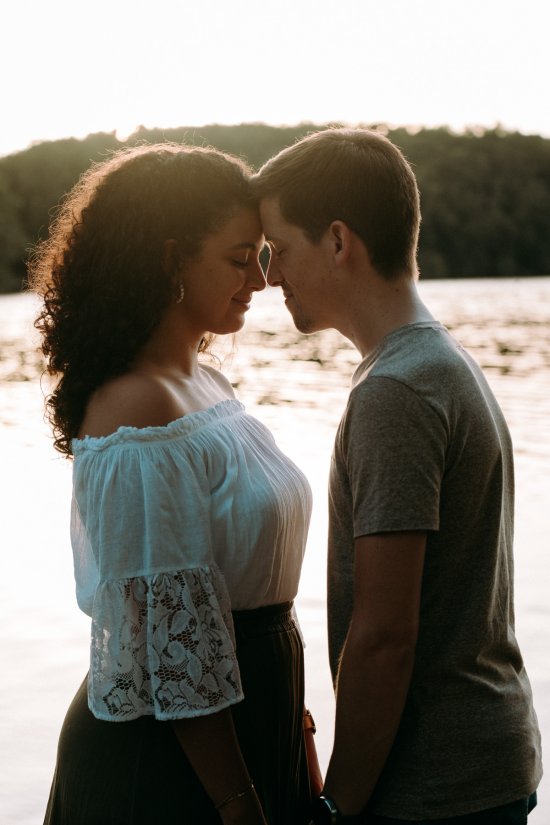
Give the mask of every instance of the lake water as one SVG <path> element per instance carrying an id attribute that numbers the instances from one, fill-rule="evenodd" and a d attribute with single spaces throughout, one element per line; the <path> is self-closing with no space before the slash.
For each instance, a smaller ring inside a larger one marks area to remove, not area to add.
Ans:
<path id="1" fill-rule="evenodd" d="M 0 296 L 0 650 L 3 667 L 0 692 L 0 823 L 23 825 L 41 824 L 53 769 L 58 732 L 68 703 L 87 669 L 89 620 L 76 609 L 68 530 L 71 463 L 55 454 L 43 415 L 43 399 L 39 376 L 41 369 L 32 322 L 36 304 L 30 295 Z M 549 597 L 550 493 L 550 278 L 443 281 L 420 283 L 421 294 L 433 312 L 479 360 L 504 410 L 514 438 L 517 486 L 516 527 L 516 597 L 517 631 L 533 687 L 536 707 L 545 743 L 550 741 L 550 601 Z M 318 724 L 317 743 L 323 767 L 330 754 L 334 709 L 326 654 L 325 601 L 326 485 L 333 438 L 348 393 L 350 377 L 360 356 L 333 330 L 306 337 L 295 330 L 276 289 L 259 294 L 234 347 L 228 341 L 219 346 L 224 368 L 250 412 L 270 426 L 282 448 L 303 468 L 311 483 L 316 501 L 297 605 L 306 643 L 307 700 Z M 530 818 L 530 825 L 547 825 L 550 815 L 544 810 L 550 803 L 550 781 L 543 781 L 539 791 L 539 807 Z"/>

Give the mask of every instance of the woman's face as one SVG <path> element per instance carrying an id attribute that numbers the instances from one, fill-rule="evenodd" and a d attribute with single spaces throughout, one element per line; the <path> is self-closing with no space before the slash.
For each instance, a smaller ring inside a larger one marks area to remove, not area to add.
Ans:
<path id="1" fill-rule="evenodd" d="M 265 288 L 266 282 L 258 257 L 265 243 L 258 212 L 249 208 L 241 208 L 225 225 L 220 231 L 206 237 L 200 252 L 185 268 L 180 275 L 186 293 L 180 306 L 186 318 L 186 323 L 192 326 L 198 333 L 209 332 L 217 334 L 225 334 L 238 331 L 243 326 L 245 314 L 249 307 L 254 293 Z"/>

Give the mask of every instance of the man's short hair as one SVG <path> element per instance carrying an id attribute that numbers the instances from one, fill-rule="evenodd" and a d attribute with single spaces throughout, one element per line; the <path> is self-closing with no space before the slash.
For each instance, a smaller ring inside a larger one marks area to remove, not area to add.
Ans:
<path id="1" fill-rule="evenodd" d="M 333 128 L 314 133 L 283 150 L 264 165 L 254 177 L 255 191 L 260 198 L 273 197 L 277 199 L 282 216 L 287 221 L 302 228 L 313 242 L 317 243 L 334 220 L 341 220 L 364 242 L 373 265 L 381 276 L 391 279 L 405 273 L 416 274 L 416 253 L 420 221 L 419 193 L 414 173 L 401 151 L 382 134 L 371 130 Z"/>

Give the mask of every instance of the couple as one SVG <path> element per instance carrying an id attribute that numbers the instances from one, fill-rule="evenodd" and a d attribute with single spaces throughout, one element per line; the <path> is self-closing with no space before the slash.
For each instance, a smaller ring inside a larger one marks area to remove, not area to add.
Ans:
<path id="1" fill-rule="evenodd" d="M 38 322 L 49 371 L 58 381 L 47 403 L 58 450 L 73 458 L 74 488 L 71 531 L 79 606 L 92 618 L 90 670 L 66 715 L 45 823 L 52 825 L 112 825 L 372 823 L 526 823 L 541 774 L 540 739 L 528 680 L 514 634 L 512 574 L 513 492 L 512 446 L 504 418 L 478 366 L 423 305 L 416 292 L 419 200 L 415 177 L 400 151 L 382 135 L 365 130 L 330 129 L 307 137 L 270 160 L 255 176 L 241 161 L 213 150 L 170 145 L 144 146 L 122 152 L 87 172 L 65 202 L 31 267 L 32 284 L 44 299 Z M 303 474 L 280 452 L 266 428 L 246 413 L 225 376 L 199 359 L 215 335 L 239 331 L 254 293 L 266 287 L 259 259 L 265 238 L 271 250 L 267 282 L 281 287 L 295 324 L 303 333 L 334 327 L 354 343 L 362 357 L 336 438 L 331 469 L 328 598 L 330 657 L 337 699 L 334 747 L 322 790 L 306 745 L 302 646 L 292 614 L 310 513 L 310 492 Z"/>

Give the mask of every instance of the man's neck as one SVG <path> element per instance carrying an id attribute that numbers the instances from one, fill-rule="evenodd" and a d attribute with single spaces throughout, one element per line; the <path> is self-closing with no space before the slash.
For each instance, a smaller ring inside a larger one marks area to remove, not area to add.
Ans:
<path id="1" fill-rule="evenodd" d="M 411 276 L 403 276 L 397 280 L 389 281 L 376 274 L 371 274 L 366 278 L 356 279 L 357 288 L 350 293 L 343 311 L 339 313 L 341 319 L 337 329 L 352 342 L 364 358 L 374 350 L 385 336 L 397 329 L 408 324 L 435 320 L 418 295 L 415 278 Z"/>

